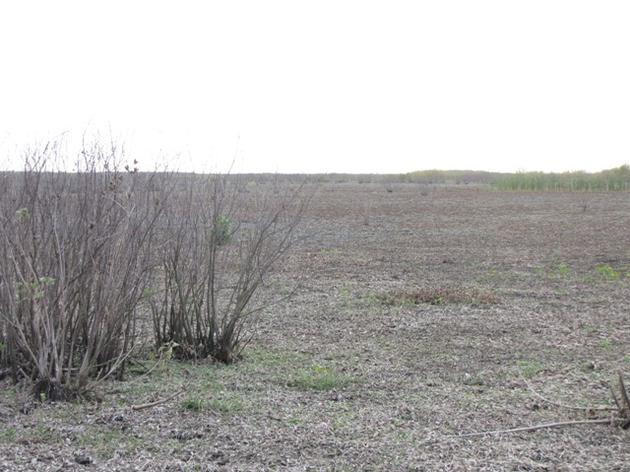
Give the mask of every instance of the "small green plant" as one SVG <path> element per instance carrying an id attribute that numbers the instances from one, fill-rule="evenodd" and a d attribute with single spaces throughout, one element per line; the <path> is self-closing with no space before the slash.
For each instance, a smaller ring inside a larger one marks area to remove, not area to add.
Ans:
<path id="1" fill-rule="evenodd" d="M 18 220 L 18 221 L 23 222 L 27 221 L 30 217 L 30 213 L 28 209 L 29 208 L 21 208 L 16 211 L 16 216 Z"/>
<path id="2" fill-rule="evenodd" d="M 463 380 L 463 384 L 469 386 L 483 386 L 485 383 L 483 376 L 480 374 L 473 375 L 467 374 L 466 373 Z"/>
<path id="3" fill-rule="evenodd" d="M 203 399 L 196 395 L 191 395 L 184 399 L 181 405 L 183 409 L 194 412 L 199 412 L 203 411 L 205 407 L 205 403 Z"/>
<path id="4" fill-rule="evenodd" d="M 3 443 L 10 443 L 14 441 L 15 440 L 17 436 L 17 432 L 16 428 L 12 427 L 4 427 L 0 432 L 0 444 Z"/>
<path id="5" fill-rule="evenodd" d="M 604 339 L 599 342 L 599 347 L 602 349 L 607 350 L 611 350 L 613 347 L 613 343 L 608 339 Z"/>
<path id="6" fill-rule="evenodd" d="M 218 245 L 224 245 L 230 242 L 232 234 L 232 229 L 233 225 L 232 221 L 229 217 L 223 216 L 219 216 L 216 220 L 214 224 L 213 233 Z"/>
<path id="7" fill-rule="evenodd" d="M 342 304 L 343 307 L 346 308 L 350 307 L 352 299 L 351 293 L 348 287 L 343 287 L 339 289 L 339 296 L 341 300 Z"/>
<path id="8" fill-rule="evenodd" d="M 227 395 L 221 397 L 212 399 L 208 403 L 208 408 L 214 411 L 225 414 L 234 414 L 239 412 L 243 410 L 244 406 L 243 402 L 240 397 L 232 395 Z"/>
<path id="9" fill-rule="evenodd" d="M 309 369 L 300 370 L 293 381 L 292 385 L 301 389 L 306 390 L 326 391 L 344 388 L 347 385 L 353 380 L 350 376 L 338 372 L 334 369 L 318 365 L 314 365 Z"/>
<path id="10" fill-rule="evenodd" d="M 159 369 L 168 373 L 170 373 L 170 369 L 169 364 L 173 358 L 175 349 L 179 347 L 179 344 L 173 341 L 169 341 L 161 345 L 158 350 Z"/>
<path id="11" fill-rule="evenodd" d="M 38 300 L 44 297 L 45 292 L 45 288 L 54 284 L 56 280 L 52 277 L 44 276 L 32 282 L 21 282 L 17 284 L 17 293 L 20 300 Z"/>
<path id="12" fill-rule="evenodd" d="M 600 277 L 606 280 L 610 281 L 619 279 L 620 273 L 608 264 L 602 264 L 597 266 L 596 266 L 595 270 Z"/>
<path id="13" fill-rule="evenodd" d="M 522 375 L 526 378 L 530 378 L 534 376 L 540 372 L 544 370 L 544 366 L 540 362 L 533 360 L 520 360 L 517 364 L 520 371 Z"/>
<path id="14" fill-rule="evenodd" d="M 570 276 L 571 272 L 569 266 L 564 263 L 559 263 L 554 272 L 557 277 L 562 278 L 567 278 Z"/>
<path id="15" fill-rule="evenodd" d="M 296 426 L 303 424 L 304 421 L 300 418 L 296 417 L 291 417 L 293 418 L 288 419 L 287 423 L 291 425 Z"/>

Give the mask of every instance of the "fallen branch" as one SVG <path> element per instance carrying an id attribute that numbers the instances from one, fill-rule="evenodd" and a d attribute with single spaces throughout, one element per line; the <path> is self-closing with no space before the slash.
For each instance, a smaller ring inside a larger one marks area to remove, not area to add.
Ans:
<path id="1" fill-rule="evenodd" d="M 446 437 L 454 437 L 459 438 L 501 434 L 523 432 L 545 429 L 558 428 L 568 426 L 588 424 L 613 424 L 622 422 L 623 420 L 615 418 L 608 419 L 601 419 L 581 420 L 561 422 L 550 423 L 531 426 L 499 430 L 485 431 L 451 435 Z"/>
<path id="2" fill-rule="evenodd" d="M 600 407 L 596 408 L 587 408 L 570 406 L 554 402 L 547 399 L 534 390 L 521 373 L 521 377 L 530 390 L 539 398 L 549 403 L 560 407 L 574 410 L 597 411 L 616 411 L 617 417 L 603 418 L 558 422 L 506 429 L 498 430 L 466 433 L 446 436 L 459 438 L 523 432 L 588 424 L 592 425 L 597 424 L 607 424 L 620 426 L 624 429 L 630 428 L 630 401 L 624 384 L 622 372 L 618 372 L 618 381 L 619 385 L 620 399 L 618 399 L 613 388 L 611 386 L 611 393 L 617 408 Z"/>
<path id="3" fill-rule="evenodd" d="M 131 406 L 132 410 L 137 411 L 157 406 L 165 403 L 175 398 L 185 391 L 183 388 L 172 395 L 166 398 L 142 404 L 136 405 Z"/>

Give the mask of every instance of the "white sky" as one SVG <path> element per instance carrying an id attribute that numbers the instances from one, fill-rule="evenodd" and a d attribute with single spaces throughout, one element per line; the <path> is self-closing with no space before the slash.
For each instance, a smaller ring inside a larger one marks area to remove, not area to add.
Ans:
<path id="1" fill-rule="evenodd" d="M 266 0 L 179 1 L 31 1 L 1 1 L 0 6 L 0 149 L 4 154 L 35 139 L 44 139 L 66 130 L 79 137 L 84 130 L 109 130 L 126 142 L 130 157 L 138 157 L 143 169 L 152 167 L 155 156 L 179 155 L 178 168 L 202 171 L 226 167 L 236 153 L 237 170 L 255 172 L 403 172 L 428 168 L 501 170 L 597 170 L 630 163 L 630 1 L 533 0 L 333 1 Z"/>

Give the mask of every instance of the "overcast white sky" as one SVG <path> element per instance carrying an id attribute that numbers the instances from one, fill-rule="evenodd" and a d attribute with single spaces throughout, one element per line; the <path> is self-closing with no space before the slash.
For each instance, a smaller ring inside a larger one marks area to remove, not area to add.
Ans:
<path id="1" fill-rule="evenodd" d="M 139 1 L 20 1 L 0 3 L 0 151 L 6 153 L 34 139 L 44 139 L 66 130 L 78 137 L 85 130 L 112 129 L 146 170 L 157 156 L 180 155 L 177 166 L 200 171 L 226 167 L 236 152 L 237 170 L 280 172 L 403 172 L 428 168 L 501 170 L 600 170 L 630 161 L 630 1 L 558 0 L 308 1 Z"/>

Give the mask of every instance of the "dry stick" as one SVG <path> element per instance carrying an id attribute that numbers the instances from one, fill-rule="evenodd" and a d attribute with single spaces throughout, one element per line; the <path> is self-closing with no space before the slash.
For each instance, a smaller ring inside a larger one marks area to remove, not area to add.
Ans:
<path id="1" fill-rule="evenodd" d="M 619 403 L 613 393 L 613 395 L 615 402 L 619 408 L 619 414 L 623 419 L 622 429 L 627 430 L 630 426 L 630 402 L 623 379 L 622 371 L 618 371 L 619 386 L 621 401 L 623 404 L 623 408 L 619 407 Z"/>
<path id="2" fill-rule="evenodd" d="M 537 397 L 543 401 L 552 405 L 562 408 L 571 410 L 586 411 L 616 411 L 620 408 L 606 407 L 602 406 L 592 407 L 583 407 L 568 405 L 550 400 L 542 395 L 536 391 L 526 379 L 520 371 L 519 374 L 520 376 L 530 391 Z M 613 396 L 614 399 L 614 393 Z"/>
<path id="3" fill-rule="evenodd" d="M 137 411 L 153 407 L 167 402 L 175 398 L 185 391 L 183 388 L 172 395 L 166 398 L 159 400 L 138 405 L 131 405 L 132 410 Z"/>
<path id="4" fill-rule="evenodd" d="M 621 371 L 619 371 L 618 374 L 619 386 L 621 399 L 623 404 L 623 408 L 620 408 L 620 413 L 624 412 L 629 413 L 630 411 L 630 401 L 628 397 L 623 378 Z"/>
<path id="5" fill-rule="evenodd" d="M 575 425 L 590 424 L 610 424 L 622 421 L 619 419 L 612 418 L 610 419 L 603 419 L 581 420 L 561 422 L 543 424 L 526 427 L 521 427 L 509 429 L 477 432 L 445 436 L 456 438 L 471 437 L 509 433 L 513 433 L 539 430 L 544 429 L 556 428 Z"/>
<path id="6" fill-rule="evenodd" d="M 577 425 L 590 424 L 621 424 L 624 429 L 630 426 L 630 421 L 626 418 L 611 418 L 609 419 L 598 419 L 558 422 L 531 426 L 500 430 L 477 432 L 468 433 L 456 435 L 450 435 L 446 437 L 462 438 L 463 437 L 474 437 L 498 434 L 522 432 L 531 431 Z M 630 408 L 630 402 L 627 395 L 621 372 L 618 373 L 622 400 L 626 408 Z M 551 402 L 535 391 L 529 384 L 521 374 L 521 376 L 530 390 L 538 397 L 550 403 L 564 408 L 577 409 L 584 409 L 580 407 L 573 407 L 566 405 Z M 611 392 L 614 400 L 617 405 L 619 414 L 623 415 L 625 411 L 621 409 L 612 387 Z M 599 409 L 611 410 L 615 409 L 602 407 Z"/>
<path id="7" fill-rule="evenodd" d="M 622 408 L 617 398 L 614 390 L 611 384 L 610 387 L 610 392 L 613 399 L 616 405 L 618 411 L 622 412 Z"/>

